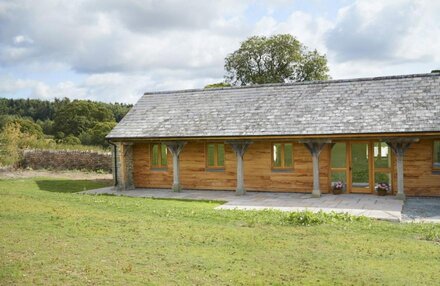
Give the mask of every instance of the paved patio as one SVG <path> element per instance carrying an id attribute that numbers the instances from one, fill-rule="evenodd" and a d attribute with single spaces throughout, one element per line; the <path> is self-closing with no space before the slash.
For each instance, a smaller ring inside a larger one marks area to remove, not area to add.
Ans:
<path id="1" fill-rule="evenodd" d="M 403 201 L 395 199 L 394 196 L 381 197 L 373 195 L 345 194 L 339 195 L 325 194 L 318 198 L 312 198 L 310 194 L 300 193 L 249 192 L 244 196 L 236 196 L 234 192 L 230 191 L 218 191 L 184 190 L 178 194 L 167 189 L 138 189 L 126 191 L 117 191 L 112 187 L 98 189 L 81 192 L 85 194 L 108 194 L 121 196 L 155 198 L 166 198 L 196 200 L 202 200 L 225 201 L 226 203 L 217 207 L 217 209 L 229 209 L 252 210 L 273 209 L 285 211 L 300 211 L 307 210 L 315 212 L 319 211 L 348 213 L 354 215 L 361 215 L 378 219 L 394 221 L 401 221 L 402 217 L 402 213 Z"/>

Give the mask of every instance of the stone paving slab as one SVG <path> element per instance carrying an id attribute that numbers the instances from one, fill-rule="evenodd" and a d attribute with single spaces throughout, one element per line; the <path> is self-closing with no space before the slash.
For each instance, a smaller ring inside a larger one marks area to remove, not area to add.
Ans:
<path id="1" fill-rule="evenodd" d="M 179 193 L 173 192 L 168 189 L 137 189 L 125 191 L 118 191 L 112 187 L 98 189 L 81 192 L 85 194 L 105 194 L 134 197 L 163 198 L 198 200 L 202 200 L 225 201 L 226 203 L 219 206 L 215 209 L 223 209 L 253 210 L 274 209 L 284 211 L 301 211 L 308 210 L 314 212 L 322 211 L 327 212 L 332 212 L 347 213 L 358 216 L 365 216 L 378 219 L 394 221 L 401 221 L 402 217 L 402 213 L 403 201 L 396 199 L 392 196 L 381 197 L 372 195 L 356 194 L 344 194 L 338 195 L 324 194 L 319 198 L 312 198 L 310 194 L 300 193 L 247 192 L 245 196 L 236 196 L 233 191 L 185 190 Z"/>

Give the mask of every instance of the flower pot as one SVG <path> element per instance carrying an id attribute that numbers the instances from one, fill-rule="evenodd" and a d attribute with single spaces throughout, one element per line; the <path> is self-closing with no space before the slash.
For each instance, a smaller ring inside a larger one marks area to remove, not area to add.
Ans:
<path id="1" fill-rule="evenodd" d="M 333 189 L 332 192 L 334 195 L 338 195 L 343 193 L 343 189 Z"/>
<path id="2" fill-rule="evenodd" d="M 386 196 L 387 192 L 386 190 L 381 189 L 377 189 L 377 195 L 380 196 Z"/>

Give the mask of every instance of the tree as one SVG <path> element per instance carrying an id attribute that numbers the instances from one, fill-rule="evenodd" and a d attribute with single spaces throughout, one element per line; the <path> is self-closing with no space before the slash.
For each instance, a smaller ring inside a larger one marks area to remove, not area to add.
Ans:
<path id="1" fill-rule="evenodd" d="M 222 82 L 218 82 L 220 83 L 215 83 L 206 85 L 204 88 L 207 89 L 212 88 L 216 88 L 231 87 L 231 84 L 230 83 Z"/>
<path id="2" fill-rule="evenodd" d="M 57 132 L 62 132 L 66 135 L 71 135 L 77 136 L 91 128 L 98 122 L 114 122 L 114 117 L 112 112 L 105 107 L 97 103 L 89 101 L 76 100 L 69 103 L 62 105 L 56 113 L 54 121 L 54 130 Z"/>
<path id="3" fill-rule="evenodd" d="M 44 136 L 43 131 L 40 125 L 36 123 L 31 119 L 23 118 L 16 116 L 7 115 L 3 115 L 1 116 L 0 117 L 0 129 L 6 128 L 7 125 L 12 123 L 15 124 L 20 127 L 20 132 L 29 136 L 34 136 L 39 139 L 43 138 Z"/>
<path id="4" fill-rule="evenodd" d="M 105 136 L 115 127 L 116 123 L 114 122 L 97 122 L 94 127 L 80 134 L 79 138 L 80 138 L 82 144 L 87 145 L 100 145 L 104 147 L 108 147 L 109 145 L 107 141 L 105 140 Z"/>
<path id="5" fill-rule="evenodd" d="M 315 50 L 311 51 L 294 37 L 288 34 L 282 34 L 269 37 L 259 36 L 254 36 L 241 43 L 240 48 L 225 58 L 226 81 L 234 85 L 248 85 L 255 84 L 278 83 L 313 80 L 324 80 L 329 78 L 326 56 L 320 54 Z"/>

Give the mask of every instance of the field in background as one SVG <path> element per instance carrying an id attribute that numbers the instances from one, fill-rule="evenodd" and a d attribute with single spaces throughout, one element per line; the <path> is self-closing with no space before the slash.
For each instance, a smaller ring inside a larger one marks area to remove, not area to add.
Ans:
<path id="1" fill-rule="evenodd" d="M 436 285 L 440 279 L 440 245 L 438 241 L 440 226 L 427 224 L 420 225 L 391 223 L 345 217 L 320 219 L 306 214 L 294 215 L 278 212 L 217 211 L 213 209 L 219 203 L 145 199 L 107 196 L 92 196 L 75 194 L 80 191 L 108 185 L 110 181 L 42 178 L 0 179 L 0 285 L 27 284 L 64 285 L 105 284 L 115 285 L 130 284 L 205 284 L 212 285 L 261 284 L 307 284 L 322 285 L 337 284 L 360 285 Z"/>

